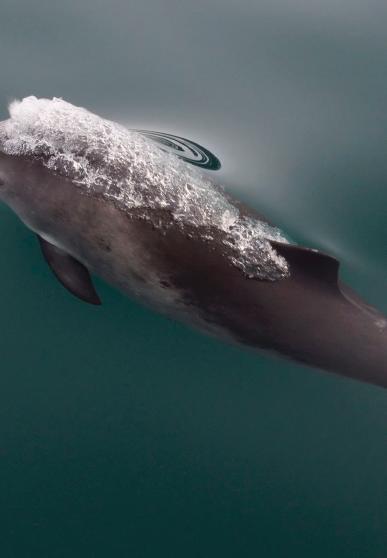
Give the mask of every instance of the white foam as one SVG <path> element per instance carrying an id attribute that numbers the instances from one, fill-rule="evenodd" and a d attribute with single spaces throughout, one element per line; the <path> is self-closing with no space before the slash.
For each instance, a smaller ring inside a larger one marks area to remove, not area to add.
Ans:
<path id="1" fill-rule="evenodd" d="M 2 132 L 1 142 L 3 151 L 11 155 L 31 156 L 39 160 L 52 171 L 72 179 L 78 186 L 113 200 L 125 209 L 135 208 L 168 209 L 174 217 L 177 224 L 206 228 L 214 227 L 222 232 L 223 241 L 231 262 L 250 276 L 265 279 L 274 280 L 286 277 L 289 273 L 286 261 L 273 250 L 268 240 L 287 242 L 279 230 L 255 219 L 242 217 L 239 211 L 215 185 L 196 168 L 182 161 L 172 153 L 166 153 L 150 139 L 58 98 L 50 100 L 28 97 L 20 101 L 13 101 L 9 107 L 10 117 L 6 122 Z"/>

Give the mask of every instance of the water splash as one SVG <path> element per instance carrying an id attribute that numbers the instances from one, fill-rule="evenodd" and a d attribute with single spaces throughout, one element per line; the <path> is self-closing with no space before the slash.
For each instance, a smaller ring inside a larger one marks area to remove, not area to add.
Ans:
<path id="1" fill-rule="evenodd" d="M 286 260 L 275 251 L 269 240 L 288 243 L 280 230 L 257 219 L 244 216 L 230 198 L 200 170 L 180 159 L 171 152 L 167 152 L 143 134 L 102 118 L 81 107 L 77 107 L 61 99 L 40 99 L 29 97 L 22 100 L 13 102 L 10 107 L 10 118 L 0 132 L 0 145 L 2 150 L 10 155 L 31 157 L 39 161 L 53 172 L 70 179 L 78 186 L 84 190 L 112 201 L 124 211 L 138 210 L 146 219 L 152 211 L 166 211 L 172 216 L 173 226 L 194 228 L 199 235 L 209 235 L 208 240 L 222 242 L 227 260 L 250 277 L 273 281 L 289 276 L 289 268 Z M 168 226 L 160 223 L 159 227 Z"/>

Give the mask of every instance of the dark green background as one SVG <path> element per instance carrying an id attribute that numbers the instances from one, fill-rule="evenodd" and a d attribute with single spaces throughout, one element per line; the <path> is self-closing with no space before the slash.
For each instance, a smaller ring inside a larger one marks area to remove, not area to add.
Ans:
<path id="1" fill-rule="evenodd" d="M 96 280 L 104 305 L 97 309 L 78 302 L 56 283 L 40 256 L 36 240 L 7 208 L 0 206 L 0 353 L 0 554 L 5 558 L 209 556 L 287 558 L 384 558 L 387 553 L 387 395 L 385 391 L 230 347 L 145 310 Z M 342 260 L 342 275 L 370 301 L 386 312 L 386 191 L 387 7 L 384 1 L 275 1 L 163 0 L 55 2 L 2 0 L 0 7 L 0 116 L 5 119 L 8 100 L 29 95 L 61 97 L 131 126 L 166 131 L 189 137 L 216 151 L 225 166 L 213 176 L 261 210 L 297 240 L 328 250 Z"/>

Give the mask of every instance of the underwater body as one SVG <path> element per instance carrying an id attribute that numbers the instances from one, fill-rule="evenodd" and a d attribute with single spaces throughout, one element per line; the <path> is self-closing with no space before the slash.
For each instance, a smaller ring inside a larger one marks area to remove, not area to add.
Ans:
<path id="1" fill-rule="evenodd" d="M 38 236 L 44 256 L 60 282 L 79 298 L 94 304 L 101 303 L 88 274 L 91 270 L 111 284 L 158 310 L 221 337 L 256 348 L 273 351 L 307 364 L 387 387 L 387 319 L 340 282 L 338 261 L 324 253 L 290 244 L 280 231 L 224 193 L 200 172 L 139 133 L 131 131 L 57 98 L 52 100 L 29 97 L 10 105 L 10 119 L 0 123 L 0 196 Z"/>

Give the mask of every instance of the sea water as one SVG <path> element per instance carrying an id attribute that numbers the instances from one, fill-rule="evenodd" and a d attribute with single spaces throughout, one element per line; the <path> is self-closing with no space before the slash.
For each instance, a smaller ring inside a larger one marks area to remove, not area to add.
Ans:
<path id="1" fill-rule="evenodd" d="M 4 205 L 0 210 L 1 275 L 0 474 L 1 554 L 3 558 L 60 557 L 217 557 L 378 558 L 385 556 L 387 543 L 387 393 L 381 389 L 226 345 L 148 311 L 96 279 L 103 306 L 95 309 L 75 299 L 57 283 L 44 262 L 35 238 Z M 295 242 L 326 251 L 341 260 L 340 275 L 369 302 L 386 312 L 386 106 L 387 6 L 382 0 L 321 2 L 165 0 L 51 3 L 3 0 L 0 9 L 0 119 L 8 118 L 8 103 L 33 95 L 39 98 L 61 98 L 130 129 L 167 133 L 199 143 L 220 159 L 221 169 L 200 171 L 257 210 Z"/>

